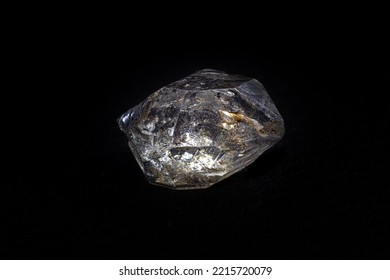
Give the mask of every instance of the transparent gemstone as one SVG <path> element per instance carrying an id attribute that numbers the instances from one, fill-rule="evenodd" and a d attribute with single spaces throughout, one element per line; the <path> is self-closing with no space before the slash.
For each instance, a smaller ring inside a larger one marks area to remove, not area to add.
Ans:
<path id="1" fill-rule="evenodd" d="M 131 150 L 149 182 L 153 184 L 178 189 L 187 189 L 206 188 L 241 170 L 256 160 L 261 154 L 279 141 L 284 133 L 284 121 L 262 84 L 256 80 L 242 76 L 227 74 L 218 70 L 204 69 L 164 87 L 152 94 L 145 100 L 122 115 L 118 120 L 120 128 L 128 137 Z"/>

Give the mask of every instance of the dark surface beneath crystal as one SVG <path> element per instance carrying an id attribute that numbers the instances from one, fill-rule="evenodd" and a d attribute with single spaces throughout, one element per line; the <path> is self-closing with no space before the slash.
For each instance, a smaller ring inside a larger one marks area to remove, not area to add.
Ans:
<path id="1" fill-rule="evenodd" d="M 207 53 L 177 55 L 159 54 L 136 55 L 128 60 L 122 57 L 106 60 L 96 55 L 88 61 L 75 63 L 55 82 L 45 85 L 57 95 L 48 98 L 53 106 L 38 110 L 29 104 L 21 109 L 18 124 L 23 124 L 23 132 L 12 140 L 16 147 L 9 150 L 9 172 L 5 169 L 1 190 L 1 241 L 0 258 L 11 259 L 266 259 L 376 259 L 390 258 L 390 250 L 387 244 L 389 236 L 389 115 L 384 96 L 389 92 L 389 70 L 380 66 L 364 65 L 355 61 L 342 62 L 318 61 L 294 64 L 266 64 L 258 53 Z M 126 136 L 118 129 L 116 119 L 123 112 L 142 101 L 152 92 L 201 68 L 215 68 L 256 78 L 263 83 L 285 120 L 286 133 L 280 143 L 244 170 L 206 190 L 178 192 L 149 185 L 127 146 Z"/>

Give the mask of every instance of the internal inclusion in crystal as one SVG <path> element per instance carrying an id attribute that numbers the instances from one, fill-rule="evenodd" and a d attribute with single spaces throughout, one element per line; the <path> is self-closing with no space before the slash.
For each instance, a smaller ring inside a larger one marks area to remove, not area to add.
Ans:
<path id="1" fill-rule="evenodd" d="M 128 136 L 130 148 L 146 177 L 150 183 L 176 189 L 187 189 L 206 188 L 241 170 L 257 159 L 261 154 L 279 141 L 284 133 L 284 124 L 281 116 L 262 84 L 256 80 L 242 76 L 226 74 L 220 71 L 204 69 L 162 88 L 149 96 L 146 100 L 124 113 L 118 120 L 120 129 Z"/>

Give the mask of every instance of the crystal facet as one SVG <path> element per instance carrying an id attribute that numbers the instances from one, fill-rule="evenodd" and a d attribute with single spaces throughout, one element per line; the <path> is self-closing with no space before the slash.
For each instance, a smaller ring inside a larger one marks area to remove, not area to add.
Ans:
<path id="1" fill-rule="evenodd" d="M 204 69 L 164 87 L 152 94 L 145 100 L 122 115 L 118 120 L 121 130 L 126 133 L 129 140 L 129 146 L 137 161 L 150 183 L 176 189 L 187 189 L 206 188 L 239 171 L 253 162 L 266 150 L 278 142 L 284 134 L 284 121 L 262 84 L 256 80 L 242 76 L 228 74 L 216 70 Z"/>

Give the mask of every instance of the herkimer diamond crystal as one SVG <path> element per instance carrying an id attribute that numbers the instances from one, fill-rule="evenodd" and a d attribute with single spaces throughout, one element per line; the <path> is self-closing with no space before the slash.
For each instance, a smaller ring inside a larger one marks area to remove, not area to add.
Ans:
<path id="1" fill-rule="evenodd" d="M 122 115 L 118 120 L 120 128 L 127 136 L 129 140 L 129 146 L 137 161 L 150 183 L 176 189 L 189 189 L 206 188 L 241 170 L 252 163 L 265 151 L 277 143 L 282 137 L 284 133 L 284 121 L 262 84 L 254 79 L 236 75 L 231 75 L 220 71 L 204 69 L 160 89 L 152 94 L 145 100 Z"/>

